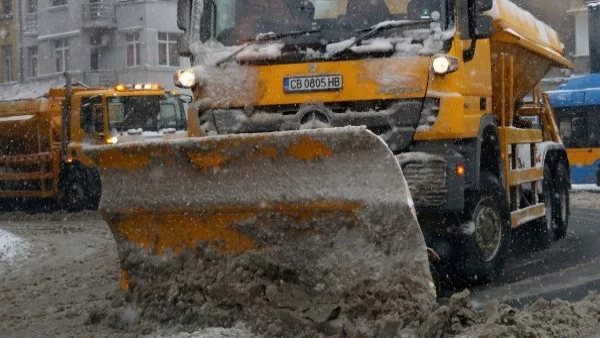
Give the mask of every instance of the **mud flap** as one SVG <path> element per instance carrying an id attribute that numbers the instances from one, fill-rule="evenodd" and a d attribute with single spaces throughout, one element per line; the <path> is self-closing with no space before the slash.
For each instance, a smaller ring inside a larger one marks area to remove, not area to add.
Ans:
<path id="1" fill-rule="evenodd" d="M 431 305 L 435 300 L 424 239 L 413 212 L 412 199 L 398 163 L 383 141 L 362 126 L 299 131 L 223 136 L 90 147 L 83 150 L 97 161 L 102 182 L 101 211 L 116 239 L 123 270 L 123 286 L 144 300 L 144 294 L 153 294 L 152 299 L 169 300 L 155 295 L 161 291 L 171 293 L 175 280 L 182 281 L 178 288 L 202 290 L 202 299 L 225 303 L 238 292 L 247 296 L 251 285 L 291 283 L 306 292 L 304 310 L 324 301 L 321 291 L 328 289 L 328 303 L 339 303 L 350 294 L 358 295 L 375 290 L 404 290 L 394 296 Z M 228 291 L 219 296 L 210 291 L 215 280 Z M 253 276 L 253 282 L 232 282 L 247 275 Z M 253 297 L 264 298 L 266 293 L 257 292 Z M 205 274 L 216 273 L 208 283 Z M 160 286 L 160 280 L 171 286 Z M 255 309 L 250 312 L 263 313 Z"/>

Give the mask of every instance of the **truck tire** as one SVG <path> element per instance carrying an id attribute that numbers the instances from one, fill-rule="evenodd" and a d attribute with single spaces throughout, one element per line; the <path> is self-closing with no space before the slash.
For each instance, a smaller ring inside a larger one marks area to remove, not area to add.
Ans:
<path id="1" fill-rule="evenodd" d="M 558 240 L 565 237 L 568 229 L 570 212 L 570 190 L 569 173 L 565 164 L 561 162 L 557 164 L 555 179 L 555 216 L 554 214 L 555 222 L 555 239 Z"/>
<path id="2" fill-rule="evenodd" d="M 555 233 L 556 225 L 555 221 L 556 207 L 555 194 L 556 194 L 552 172 L 548 164 L 544 164 L 543 181 L 543 190 L 541 198 L 541 202 L 544 202 L 546 209 L 546 213 L 544 217 L 533 222 L 533 227 L 531 235 L 531 242 L 533 249 L 538 250 L 547 249 L 551 245 L 555 238 Z"/>
<path id="3" fill-rule="evenodd" d="M 86 205 L 86 209 L 91 210 L 96 210 L 98 209 L 101 196 L 101 181 L 100 176 L 97 170 L 93 169 L 89 169 L 87 175 L 89 180 L 87 201 Z"/>
<path id="4" fill-rule="evenodd" d="M 89 193 L 87 188 L 88 180 L 86 170 L 77 166 L 71 166 L 65 169 L 65 172 L 61 181 L 61 189 L 62 191 L 60 201 L 61 208 L 69 212 L 79 212 L 84 210 L 88 202 Z"/>
<path id="5" fill-rule="evenodd" d="M 472 234 L 466 235 L 464 239 L 462 254 L 458 256 L 458 273 L 462 279 L 471 282 L 489 282 L 495 279 L 502 269 L 509 249 L 511 233 L 510 214 L 509 207 L 504 188 L 493 174 L 484 171 L 481 175 L 481 189 L 474 195 L 469 204 L 464 220 L 472 224 Z"/>

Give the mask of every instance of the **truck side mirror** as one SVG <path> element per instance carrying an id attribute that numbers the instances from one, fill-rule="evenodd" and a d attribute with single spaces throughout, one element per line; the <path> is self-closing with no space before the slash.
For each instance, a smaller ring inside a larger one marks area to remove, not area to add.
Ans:
<path id="1" fill-rule="evenodd" d="M 200 31 L 200 41 L 205 42 L 216 37 L 217 25 L 216 27 L 217 19 L 217 4 L 212 0 L 205 0 L 203 10 L 201 16 Z"/>
<path id="2" fill-rule="evenodd" d="M 303 19 L 309 21 L 309 22 L 313 20 L 315 13 L 315 7 L 313 3 L 311 1 L 307 0 L 300 0 L 295 3 L 293 7 L 294 9 L 292 13 L 292 15 L 293 15 L 301 19 Z"/>
<path id="3" fill-rule="evenodd" d="M 483 12 L 493 9 L 493 0 L 468 0 L 469 20 L 469 34 L 472 39 L 484 39 L 491 38 L 493 34 L 493 18 Z"/>
<path id="4" fill-rule="evenodd" d="M 185 35 L 180 35 L 177 40 L 177 50 L 179 55 L 183 57 L 188 57 L 192 55 L 189 44 L 189 39 L 187 34 L 183 34 Z"/>
<path id="5" fill-rule="evenodd" d="M 191 54 L 189 46 L 189 40 L 191 21 L 191 16 L 192 10 L 193 0 L 178 0 L 177 9 L 177 24 L 179 29 L 184 31 L 185 33 L 180 36 L 177 41 L 177 50 L 179 55 L 183 57 L 189 57 Z"/>
<path id="6" fill-rule="evenodd" d="M 179 29 L 187 32 L 190 27 L 191 16 L 192 0 L 178 0 L 177 9 L 177 24 Z"/>

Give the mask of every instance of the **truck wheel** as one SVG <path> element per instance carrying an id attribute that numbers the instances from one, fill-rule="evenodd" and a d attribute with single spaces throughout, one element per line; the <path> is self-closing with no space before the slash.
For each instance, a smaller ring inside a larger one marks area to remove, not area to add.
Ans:
<path id="1" fill-rule="evenodd" d="M 509 207 L 504 189 L 497 178 L 489 172 L 482 172 L 481 188 L 471 201 L 468 213 L 465 218 L 471 225 L 472 233 L 465 238 L 463 257 L 459 257 L 459 275 L 468 281 L 477 282 L 490 282 L 501 272 L 509 248 L 511 232 Z"/>
<path id="2" fill-rule="evenodd" d="M 564 163 L 559 163 L 556 168 L 555 191 L 555 216 L 554 214 L 555 222 L 555 237 L 557 240 L 565 237 L 567 232 L 570 213 L 570 190 L 569 192 L 570 185 L 568 172 Z"/>
<path id="3" fill-rule="evenodd" d="M 88 176 L 89 180 L 87 201 L 86 205 L 86 209 L 91 210 L 96 210 L 98 209 L 101 196 L 101 180 L 98 171 L 93 169 L 88 171 Z"/>
<path id="4" fill-rule="evenodd" d="M 547 249 L 553 243 L 555 236 L 555 212 L 556 208 L 555 197 L 555 188 L 553 182 L 553 177 L 550 168 L 547 164 L 544 164 L 543 183 L 543 191 L 541 201 L 545 203 L 546 212 L 545 217 L 542 218 L 533 222 L 532 245 L 534 249 L 540 250 Z"/>
<path id="5" fill-rule="evenodd" d="M 86 205 L 88 202 L 88 190 L 86 185 L 88 184 L 87 175 L 86 171 L 77 167 L 71 167 L 66 169 L 66 173 L 61 183 L 62 195 L 60 203 L 61 207 L 67 211 L 72 212 L 79 212 L 85 209 Z"/>

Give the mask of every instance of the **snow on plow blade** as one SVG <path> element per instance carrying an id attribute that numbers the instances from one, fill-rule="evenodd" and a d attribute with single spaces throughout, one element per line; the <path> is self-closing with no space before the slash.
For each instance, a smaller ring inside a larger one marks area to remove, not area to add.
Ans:
<path id="1" fill-rule="evenodd" d="M 267 299 L 267 303 L 253 301 L 243 307 L 241 318 L 247 318 L 275 307 L 298 312 L 300 317 L 315 323 L 321 319 L 302 315 L 310 308 L 320 308 L 324 302 L 322 292 L 327 292 L 327 304 L 338 304 L 350 294 L 357 296 L 376 289 L 404 300 L 418 300 L 423 304 L 433 303 L 434 299 L 423 236 L 412 210 L 410 194 L 396 159 L 383 141 L 362 126 L 246 135 L 234 135 L 91 147 L 84 150 L 96 159 L 102 180 L 102 198 L 100 208 L 116 239 L 123 271 L 122 286 L 134 294 L 137 302 L 151 299 L 161 308 L 159 318 L 184 316 L 171 308 L 173 294 L 177 295 L 178 304 L 199 301 L 205 305 L 191 312 L 204 319 L 207 311 L 214 313 L 237 297 Z M 268 299 L 286 293 L 280 290 L 269 296 L 264 291 L 272 284 L 279 289 L 284 281 L 301 290 L 303 306 Z M 217 320 L 212 325 L 227 325 Z M 194 290 L 190 297 L 184 290 Z M 257 286 L 262 292 L 252 292 Z"/>

